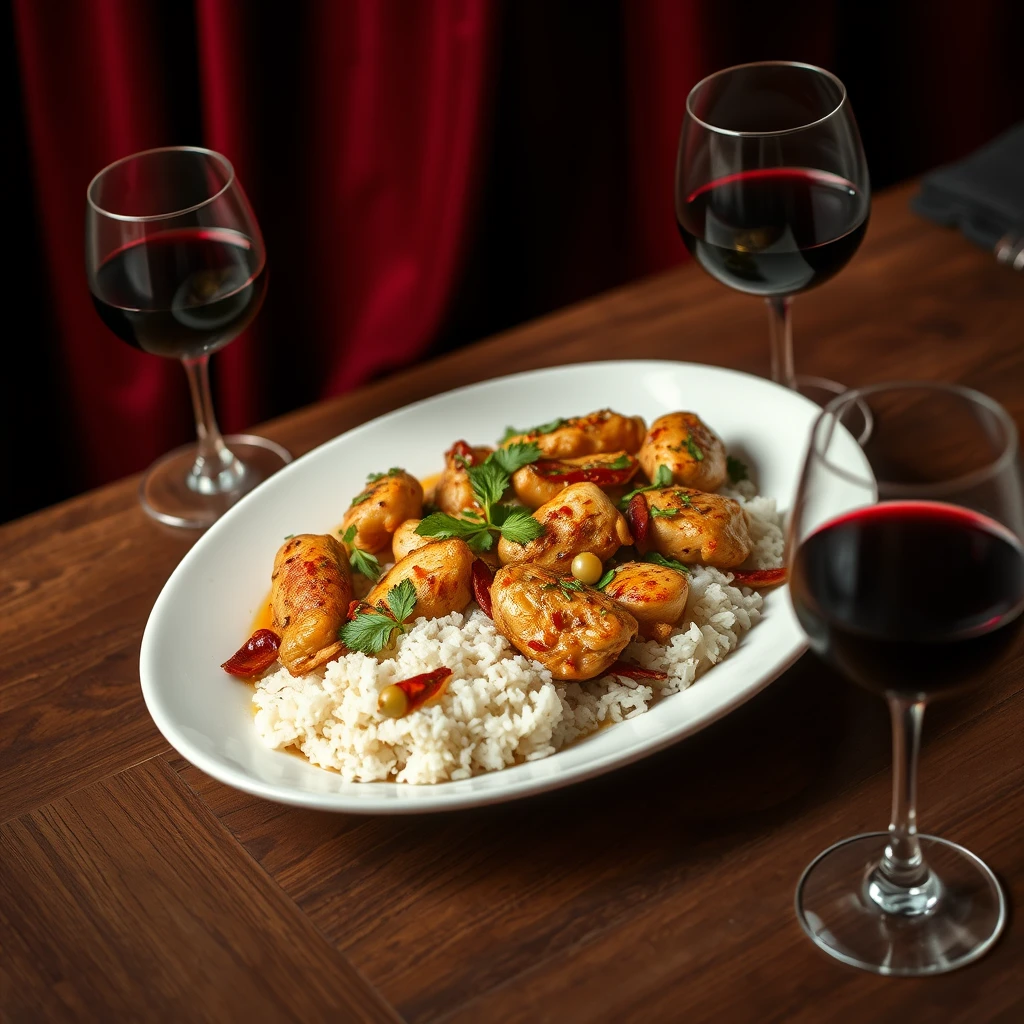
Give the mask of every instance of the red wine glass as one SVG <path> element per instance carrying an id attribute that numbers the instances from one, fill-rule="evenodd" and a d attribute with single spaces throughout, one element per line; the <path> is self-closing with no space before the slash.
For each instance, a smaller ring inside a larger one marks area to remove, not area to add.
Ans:
<path id="1" fill-rule="evenodd" d="M 847 838 L 820 854 L 805 871 L 796 892 L 796 913 L 807 934 L 833 958 L 880 974 L 914 976 L 947 972 L 975 960 L 994 944 L 1006 921 L 1006 900 L 993 872 L 973 853 L 946 839 L 917 833 L 916 779 L 922 717 L 927 700 L 981 685 L 996 672 L 1019 637 L 1024 608 L 1024 502 L 1016 424 L 999 404 L 975 390 L 942 383 L 900 382 L 864 388 L 836 398 L 823 410 L 814 426 L 789 527 L 787 546 L 792 603 L 812 650 L 853 681 L 886 698 L 891 712 L 894 755 L 892 817 L 888 830 Z M 876 413 L 870 441 L 860 451 L 849 428 L 865 399 Z"/>
<path id="2" fill-rule="evenodd" d="M 870 184 L 864 153 L 845 87 L 837 77 L 824 69 L 803 63 L 772 61 L 728 67 L 701 80 L 689 93 L 680 135 L 675 181 L 676 221 L 687 249 L 710 276 L 739 291 L 765 298 L 769 310 L 772 379 L 807 395 L 823 405 L 846 388 L 822 377 L 797 377 L 794 368 L 791 326 L 791 298 L 830 279 L 851 259 L 865 234 L 870 210 Z M 862 405 L 858 434 L 866 438 L 870 430 L 870 411 Z"/>
<path id="3" fill-rule="evenodd" d="M 222 436 L 214 414 L 209 378 L 209 356 L 232 341 L 252 322 L 262 304 L 267 284 L 264 244 L 257 221 L 230 162 L 219 153 L 196 147 L 167 147 L 138 153 L 114 162 L 96 175 L 87 189 L 85 245 L 89 288 L 100 317 L 117 337 L 136 348 L 162 357 L 180 359 L 188 377 L 196 420 L 197 442 L 170 452 L 151 466 L 140 483 L 140 501 L 147 514 L 168 525 L 203 528 L 212 524 L 230 505 L 292 459 L 286 450 L 270 440 L 252 434 Z"/>

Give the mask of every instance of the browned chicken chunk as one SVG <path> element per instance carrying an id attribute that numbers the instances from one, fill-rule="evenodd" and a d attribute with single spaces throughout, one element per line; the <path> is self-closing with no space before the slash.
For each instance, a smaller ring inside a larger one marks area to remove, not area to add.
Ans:
<path id="1" fill-rule="evenodd" d="M 688 596 L 688 583 L 685 573 L 669 567 L 643 562 L 627 562 L 616 568 L 614 578 L 604 587 L 604 593 L 632 614 L 638 623 L 640 633 L 644 638 L 664 642 L 683 616 Z"/>
<path id="2" fill-rule="evenodd" d="M 699 563 L 723 569 L 733 568 L 743 563 L 750 555 L 751 545 L 746 515 L 738 502 L 724 496 L 685 488 L 672 487 L 643 492 L 650 516 L 646 547 L 683 563 Z"/>
<path id="3" fill-rule="evenodd" d="M 423 489 L 418 479 L 403 470 L 396 469 L 375 479 L 371 478 L 368 482 L 366 490 L 355 498 L 342 520 L 341 533 L 345 533 L 351 524 L 355 524 L 358 529 L 353 543 L 356 548 L 374 553 L 384 550 L 391 544 L 393 535 L 400 525 L 408 519 L 420 517 L 422 513 Z"/>
<path id="4" fill-rule="evenodd" d="M 464 510 L 479 509 L 479 505 L 474 494 L 466 470 L 467 466 L 480 465 L 494 449 L 487 447 L 471 447 L 464 441 L 458 441 L 445 455 L 445 468 L 439 476 L 434 493 L 434 502 L 440 510 L 451 515 L 455 515 Z"/>
<path id="5" fill-rule="evenodd" d="M 516 496 L 522 503 L 534 509 L 554 499 L 557 494 L 573 483 L 592 481 L 608 493 L 621 493 L 639 469 L 639 463 L 636 457 L 622 451 L 597 454 L 562 460 L 544 459 L 525 466 L 514 473 L 512 481 Z"/>
<path id="6" fill-rule="evenodd" d="M 520 561 L 527 561 L 550 566 L 563 573 L 569 573 L 572 560 L 579 552 L 590 551 L 603 561 L 616 552 L 620 546 L 631 544 L 633 540 L 624 517 L 605 493 L 594 483 L 576 483 L 562 490 L 554 500 L 543 505 L 534 512 L 533 517 L 545 526 L 544 534 L 524 545 L 502 538 L 498 545 L 499 560 L 504 564 Z"/>
<path id="7" fill-rule="evenodd" d="M 415 532 L 422 520 L 417 518 L 407 520 L 395 531 L 392 541 L 392 548 L 393 558 L 396 563 L 410 553 L 432 542 L 431 537 L 421 536 Z"/>
<path id="8" fill-rule="evenodd" d="M 648 478 L 653 480 L 659 466 L 666 465 L 671 472 L 674 483 L 704 491 L 715 491 L 725 482 L 727 475 L 727 458 L 724 444 L 695 414 L 688 412 L 676 412 L 661 416 L 652 423 L 638 455 L 641 466 Z"/>
<path id="9" fill-rule="evenodd" d="M 628 417 L 604 408 L 588 415 L 561 421 L 552 429 L 543 433 L 535 431 L 510 437 L 502 443 L 504 448 L 514 443 L 533 441 L 537 443 L 544 457 L 549 458 L 565 459 L 606 452 L 621 452 L 636 453 L 642 444 L 646 429 L 645 421 L 639 416 Z"/>
<path id="10" fill-rule="evenodd" d="M 585 680 L 600 676 L 613 664 L 637 632 L 637 621 L 631 614 L 607 596 L 574 580 L 560 577 L 556 571 L 536 564 L 523 562 L 504 567 L 496 574 L 491 590 L 493 618 L 499 631 L 524 655 L 541 663 L 558 680 Z"/>
<path id="11" fill-rule="evenodd" d="M 348 557 L 343 545 L 331 535 L 300 534 L 288 539 L 277 552 L 272 573 L 271 604 L 274 630 L 281 637 L 278 658 L 293 676 L 301 675 L 321 666 L 345 651 L 337 632 L 345 621 L 353 591 Z"/>
<path id="12" fill-rule="evenodd" d="M 366 602 L 372 605 L 384 602 L 389 591 L 407 578 L 416 589 L 416 603 L 410 618 L 437 618 L 451 613 L 463 611 L 472 599 L 472 567 L 474 556 L 467 544 L 461 538 L 430 542 L 406 555 L 387 572 L 368 594 Z"/>

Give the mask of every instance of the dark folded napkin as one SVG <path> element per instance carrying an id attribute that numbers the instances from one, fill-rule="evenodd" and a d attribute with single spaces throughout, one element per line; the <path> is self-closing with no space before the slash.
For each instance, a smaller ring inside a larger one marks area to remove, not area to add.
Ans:
<path id="1" fill-rule="evenodd" d="M 999 260 L 1018 269 L 1024 269 L 1024 121 L 962 160 L 938 168 L 923 177 L 920 192 L 911 199 L 912 210 L 942 225 L 957 227 L 968 239 L 994 252 Z"/>

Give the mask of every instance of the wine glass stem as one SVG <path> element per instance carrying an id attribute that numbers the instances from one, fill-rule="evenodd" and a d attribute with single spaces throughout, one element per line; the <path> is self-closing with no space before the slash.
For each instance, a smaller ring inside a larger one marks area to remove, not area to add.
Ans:
<path id="1" fill-rule="evenodd" d="M 794 367 L 791 326 L 791 298 L 787 296 L 766 298 L 766 302 L 768 306 L 771 344 L 771 376 L 774 381 L 796 391 L 797 385 Z"/>
<path id="2" fill-rule="evenodd" d="M 197 456 L 186 481 L 191 489 L 203 494 L 220 494 L 235 490 L 243 479 L 245 472 L 244 467 L 225 444 L 214 413 L 209 376 L 209 354 L 182 360 L 189 384 L 196 424 L 197 442 Z"/>
<path id="3" fill-rule="evenodd" d="M 911 887 L 921 884 L 928 874 L 917 836 L 916 813 L 916 781 L 921 729 L 925 704 L 921 701 L 890 695 L 888 699 L 892 723 L 893 745 L 893 793 L 891 822 L 889 826 L 889 839 L 879 869 L 883 876 L 893 884 L 902 887 Z"/>

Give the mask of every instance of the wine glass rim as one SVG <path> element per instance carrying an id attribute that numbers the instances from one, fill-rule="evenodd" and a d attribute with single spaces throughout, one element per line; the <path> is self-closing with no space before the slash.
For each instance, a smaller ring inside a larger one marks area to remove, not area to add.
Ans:
<path id="1" fill-rule="evenodd" d="M 209 148 L 196 146 L 166 146 L 152 148 L 126 155 L 106 165 L 92 178 L 87 189 L 87 202 L 100 215 L 116 220 L 134 222 L 148 222 L 171 219 L 201 209 L 215 201 L 227 191 L 235 182 L 235 171 L 231 162 L 222 154 Z M 226 180 L 218 191 L 201 202 L 169 212 L 143 215 L 129 215 L 116 213 L 103 208 L 93 198 L 93 190 L 99 179 L 116 167 L 129 161 L 154 154 L 171 152 L 187 152 L 203 154 L 221 163 L 227 172 Z"/>
<path id="2" fill-rule="evenodd" d="M 899 490 L 900 496 L 923 499 L 934 498 L 950 492 L 962 491 L 991 479 L 1006 468 L 1016 456 L 1019 438 L 1018 427 L 1008 412 L 998 401 L 975 389 L 962 385 L 938 381 L 912 380 L 895 380 L 849 390 L 832 399 L 817 416 L 811 432 L 811 453 L 836 475 L 855 485 L 872 487 L 880 497 L 886 492 Z M 826 453 L 835 424 L 841 422 L 840 413 L 850 406 L 875 394 L 901 389 L 935 390 L 955 395 L 984 407 L 999 421 L 1004 433 L 1004 444 L 1001 453 L 985 465 L 960 476 L 934 483 L 914 484 L 863 477 L 831 461 Z M 820 434 L 821 425 L 831 416 L 833 424 L 823 444 Z"/>
<path id="3" fill-rule="evenodd" d="M 687 96 L 686 105 L 687 116 L 708 130 L 724 136 L 758 138 L 781 136 L 803 131 L 822 123 L 835 115 L 847 103 L 847 91 L 843 82 L 833 73 L 819 66 L 805 62 L 771 60 L 743 63 L 720 69 L 704 77 L 693 86 Z M 788 67 L 799 68 L 815 72 L 830 79 L 839 88 L 840 94 L 839 99 L 835 107 L 821 117 L 795 127 L 770 131 L 743 131 L 727 129 L 707 122 L 694 112 L 692 105 L 695 96 L 702 87 L 713 79 L 739 70 L 757 67 Z"/>

